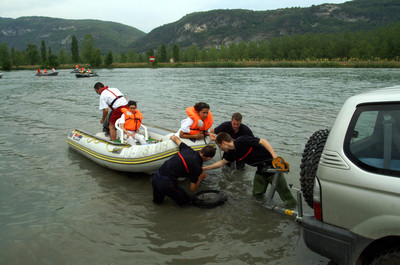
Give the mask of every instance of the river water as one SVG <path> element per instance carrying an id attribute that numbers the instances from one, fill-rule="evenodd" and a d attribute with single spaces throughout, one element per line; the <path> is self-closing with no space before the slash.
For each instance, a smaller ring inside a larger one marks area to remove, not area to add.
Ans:
<path id="1" fill-rule="evenodd" d="M 0 82 L 1 101 L 0 112 L 0 264 L 332 264 L 329 260 L 306 249 L 301 234 L 301 226 L 288 218 L 265 208 L 251 196 L 252 181 L 254 170 L 249 166 L 244 173 L 232 172 L 227 168 L 210 171 L 208 177 L 201 185 L 200 189 L 221 189 L 228 195 L 228 200 L 224 205 L 211 209 L 190 208 L 181 209 L 168 199 L 160 206 L 152 204 L 152 190 L 149 175 L 116 172 L 101 167 L 67 147 L 66 136 L 72 129 L 77 128 L 92 133 L 99 131 L 101 114 L 98 108 L 98 96 L 93 89 L 94 83 L 99 81 L 111 87 L 117 87 L 130 99 L 136 99 L 146 123 L 177 130 L 185 114 L 185 108 L 201 101 L 209 103 L 216 124 L 229 120 L 232 112 L 241 112 L 245 123 L 252 129 L 256 136 L 267 139 L 278 154 L 290 163 L 291 170 L 287 176 L 288 182 L 299 188 L 299 167 L 305 143 L 314 131 L 330 127 L 345 99 L 354 94 L 376 88 L 400 84 L 400 69 L 311 69 L 267 68 L 263 69 L 128 69 L 98 70 L 99 77 L 79 79 L 65 69 L 57 77 L 35 77 L 35 71 L 19 71 L 5 72 Z M 304 206 L 307 214 L 312 214 L 311 208 Z M 182 186 L 188 188 L 189 182 L 182 182 Z"/>

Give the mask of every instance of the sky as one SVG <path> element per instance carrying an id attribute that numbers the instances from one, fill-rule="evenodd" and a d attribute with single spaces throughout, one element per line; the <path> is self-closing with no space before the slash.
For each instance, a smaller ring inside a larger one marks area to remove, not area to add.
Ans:
<path id="1" fill-rule="evenodd" d="M 216 9 L 244 9 L 260 11 L 275 10 L 280 8 L 305 7 L 327 3 L 337 4 L 346 2 L 352 0 L 120 0 L 116 1 L 92 0 L 51 0 L 47 1 L 27 0 L 0 0 L 0 17 L 5 18 L 16 18 L 24 16 L 40 16 L 69 19 L 93 19 L 116 22 L 134 27 L 146 33 L 160 26 L 174 22 L 186 15 L 194 12 L 215 10 Z"/>

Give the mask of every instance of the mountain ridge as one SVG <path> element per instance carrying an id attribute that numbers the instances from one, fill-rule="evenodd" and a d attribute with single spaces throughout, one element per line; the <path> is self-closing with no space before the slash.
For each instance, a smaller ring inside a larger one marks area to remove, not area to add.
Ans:
<path id="1" fill-rule="evenodd" d="M 34 44 L 39 48 L 42 40 L 56 52 L 63 48 L 69 51 L 72 37 L 75 34 L 80 44 L 86 34 L 91 34 L 95 40 L 97 47 L 105 54 L 109 49 L 115 53 L 124 52 L 133 49 L 137 52 L 145 52 L 151 49 L 156 49 L 163 44 L 167 46 L 177 44 L 183 49 L 195 45 L 208 48 L 215 46 L 228 45 L 234 42 L 238 43 L 243 41 L 247 43 L 252 41 L 269 40 L 273 38 L 289 35 L 312 33 L 327 33 L 365 31 L 392 23 L 400 22 L 400 0 L 354 0 L 339 4 L 329 4 L 315 5 L 305 8 L 296 7 L 262 11 L 257 11 L 242 9 L 221 9 L 191 13 L 174 22 L 157 27 L 147 34 L 136 28 L 115 22 L 90 19 L 78 20 L 33 16 L 14 19 L 10 18 L 0 18 L 0 43 L 4 42 L 9 46 L 21 51 L 25 50 L 28 44 Z"/>
<path id="2" fill-rule="evenodd" d="M 116 52 L 128 50 L 132 43 L 147 34 L 135 28 L 116 22 L 87 19 L 76 20 L 36 16 L 25 16 L 14 19 L 6 18 L 0 18 L 0 43 L 3 42 L 7 43 L 9 47 L 13 47 L 19 50 L 24 50 L 28 44 L 34 44 L 39 47 L 43 39 L 48 47 L 52 47 L 52 49 L 58 51 L 62 48 L 69 49 L 74 34 L 80 43 L 86 34 L 91 34 L 94 38 L 99 49 L 106 51 L 113 48 Z"/>
<path id="3" fill-rule="evenodd" d="M 204 47 L 227 45 L 233 42 L 267 40 L 276 37 L 288 35 L 311 33 L 333 33 L 343 31 L 354 31 L 369 30 L 378 26 L 385 26 L 391 23 L 400 21 L 400 0 L 354 0 L 340 4 L 325 4 L 303 8 L 290 8 L 262 11 L 256 11 L 239 9 L 229 10 L 223 9 L 191 13 L 172 23 L 156 28 L 134 43 L 135 49 L 141 51 L 154 48 L 161 44 L 170 45 L 177 43 L 183 48 L 193 45 Z"/>

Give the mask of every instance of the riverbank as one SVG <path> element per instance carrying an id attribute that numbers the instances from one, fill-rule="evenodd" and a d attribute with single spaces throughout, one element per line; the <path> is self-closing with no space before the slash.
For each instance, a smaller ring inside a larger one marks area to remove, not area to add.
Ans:
<path id="1" fill-rule="evenodd" d="M 269 68 L 273 67 L 284 68 L 400 68 L 400 61 L 367 61 L 339 60 L 323 61 L 318 60 L 314 61 L 247 61 L 207 62 L 195 62 L 173 63 L 113 63 L 112 65 L 108 66 L 103 65 L 95 68 L 172 68 L 247 68 Z M 37 65 L 33 65 L 31 66 L 24 66 L 12 67 L 12 70 L 35 70 L 41 67 Z M 57 67 L 57 69 L 74 69 L 76 64 L 64 64 Z M 80 67 L 93 68 L 86 64 L 81 64 Z"/>

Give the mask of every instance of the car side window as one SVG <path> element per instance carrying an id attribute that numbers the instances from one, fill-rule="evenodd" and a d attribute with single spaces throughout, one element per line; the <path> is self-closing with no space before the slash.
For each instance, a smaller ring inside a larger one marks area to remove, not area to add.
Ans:
<path id="1" fill-rule="evenodd" d="M 400 176 L 400 104 L 387 104 L 373 105 L 364 105 L 358 106 L 354 114 L 347 132 L 346 136 L 344 149 L 345 153 L 350 159 L 354 163 L 365 170 L 375 173 L 393 176 Z"/>

